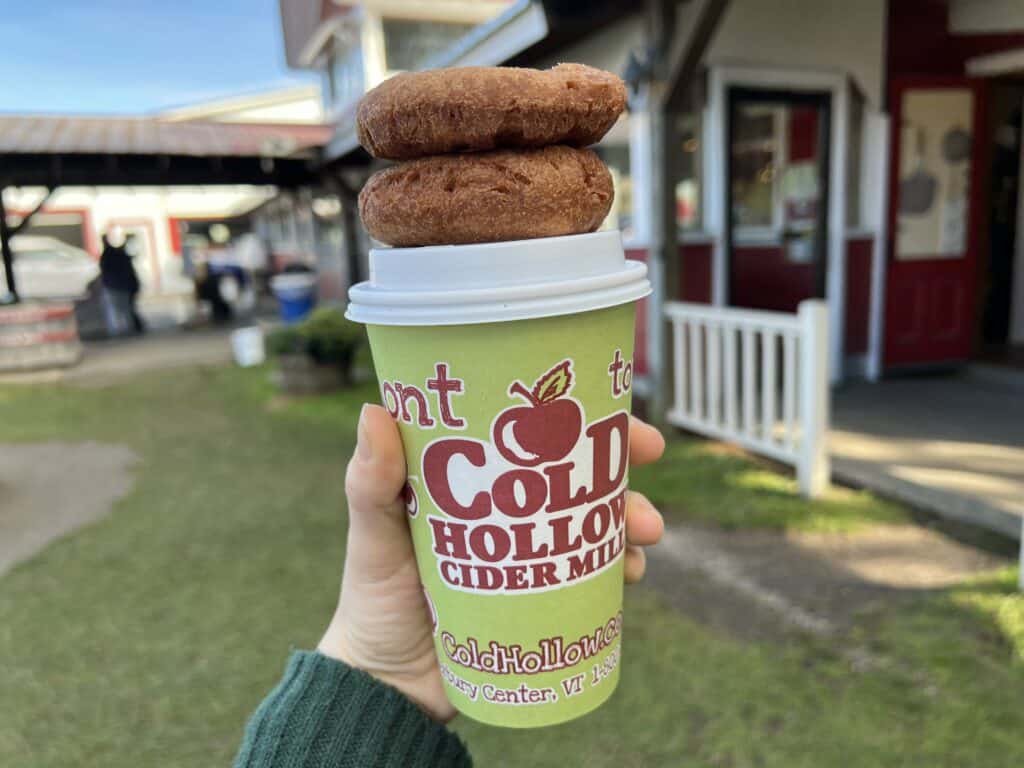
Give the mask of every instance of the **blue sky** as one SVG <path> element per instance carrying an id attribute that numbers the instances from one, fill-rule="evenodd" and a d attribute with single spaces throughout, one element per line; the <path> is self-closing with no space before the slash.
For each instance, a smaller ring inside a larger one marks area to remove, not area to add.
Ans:
<path id="1" fill-rule="evenodd" d="M 0 110 L 6 112 L 143 113 L 206 99 L 317 80 L 308 74 L 291 71 L 285 66 L 277 0 L 31 0 L 7 3 L 0 17 Z"/>

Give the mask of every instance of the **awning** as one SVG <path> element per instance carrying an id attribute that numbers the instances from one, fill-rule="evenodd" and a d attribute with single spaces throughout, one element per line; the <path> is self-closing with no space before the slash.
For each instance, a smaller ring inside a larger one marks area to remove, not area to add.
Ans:
<path id="1" fill-rule="evenodd" d="M 321 147 L 330 140 L 334 127 L 325 125 L 241 123 L 189 121 L 172 122 L 160 118 L 0 115 L 0 185 L 80 185 L 269 184 L 294 187 L 314 180 Z"/>

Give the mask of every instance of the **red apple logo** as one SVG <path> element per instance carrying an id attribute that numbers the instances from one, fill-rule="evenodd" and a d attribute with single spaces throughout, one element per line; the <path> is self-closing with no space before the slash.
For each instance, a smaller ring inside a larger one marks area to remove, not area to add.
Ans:
<path id="1" fill-rule="evenodd" d="M 570 361 L 565 359 L 539 378 L 530 391 L 518 379 L 509 387 L 509 396 L 516 395 L 527 401 L 527 405 L 507 409 L 497 418 L 492 431 L 493 441 L 501 456 L 510 462 L 525 467 L 533 467 L 543 463 L 562 460 L 569 453 L 578 441 L 582 428 L 582 413 L 577 403 L 566 397 L 575 382 Z M 509 431 L 516 445 L 510 445 Z"/>

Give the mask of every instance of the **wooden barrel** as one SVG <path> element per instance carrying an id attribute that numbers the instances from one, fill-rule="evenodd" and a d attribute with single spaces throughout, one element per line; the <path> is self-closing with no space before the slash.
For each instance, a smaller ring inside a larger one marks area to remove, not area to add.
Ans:
<path id="1" fill-rule="evenodd" d="M 73 305 L 69 304 L 24 303 L 0 308 L 0 371 L 21 371 L 74 365 L 82 357 L 82 346 L 79 338 Z"/>

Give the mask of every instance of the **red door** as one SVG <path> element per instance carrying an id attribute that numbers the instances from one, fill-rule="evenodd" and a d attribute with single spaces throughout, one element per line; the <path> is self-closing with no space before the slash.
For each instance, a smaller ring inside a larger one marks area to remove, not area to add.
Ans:
<path id="1" fill-rule="evenodd" d="M 887 271 L 885 331 L 885 366 L 929 365 L 963 361 L 970 357 L 975 319 L 975 292 L 982 185 L 983 89 L 980 81 L 966 78 L 919 78 L 893 81 L 891 88 L 893 155 L 890 193 L 890 244 Z"/>

